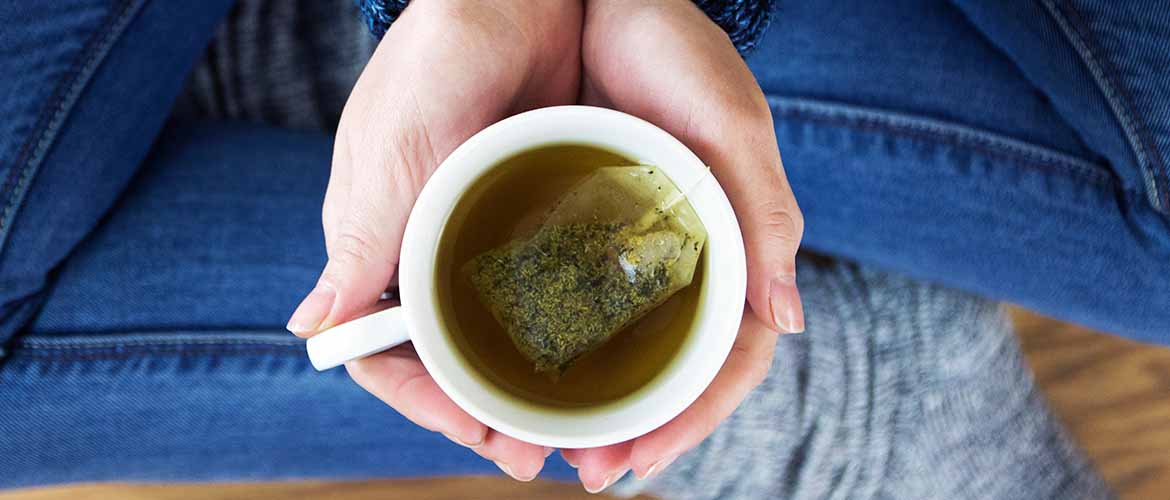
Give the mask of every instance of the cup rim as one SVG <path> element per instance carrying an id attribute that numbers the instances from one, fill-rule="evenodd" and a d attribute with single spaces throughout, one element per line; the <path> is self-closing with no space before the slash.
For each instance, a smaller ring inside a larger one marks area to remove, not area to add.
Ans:
<path id="1" fill-rule="evenodd" d="M 604 108 L 574 105 L 543 108 L 518 114 L 491 125 L 468 139 L 446 158 L 424 186 L 414 206 L 404 234 L 399 269 L 399 291 L 412 343 L 425 367 L 444 393 L 472 416 L 493 429 L 526 442 L 558 448 L 586 448 L 614 444 L 643 435 L 674 418 L 696 400 L 714 378 L 731 349 L 743 312 L 746 290 L 746 262 L 740 228 L 727 197 L 699 158 L 676 138 L 652 124 L 634 116 Z M 672 362 L 647 387 L 618 402 L 587 410 L 560 411 L 518 401 L 502 394 L 466 363 L 442 325 L 434 280 L 439 243 L 452 212 L 464 193 L 484 174 L 508 156 L 537 147 L 561 143 L 582 143 L 614 150 L 640 161 L 646 154 L 672 160 L 667 164 L 657 165 L 679 186 L 699 185 L 688 197 L 709 235 L 704 254 L 706 274 L 694 328 Z M 695 182 L 706 175 L 710 181 Z"/>

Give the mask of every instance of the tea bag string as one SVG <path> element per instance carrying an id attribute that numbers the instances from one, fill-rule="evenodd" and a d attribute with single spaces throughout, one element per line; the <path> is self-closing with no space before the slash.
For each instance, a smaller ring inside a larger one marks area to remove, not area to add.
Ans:
<path id="1" fill-rule="evenodd" d="M 713 179 L 709 166 L 706 166 L 704 174 L 700 178 L 695 180 L 686 190 L 680 191 L 672 197 L 659 204 L 655 209 L 650 211 L 637 220 L 633 226 L 637 232 L 644 231 L 658 222 L 679 203 L 685 200 L 705 182 L 709 179 Z"/>

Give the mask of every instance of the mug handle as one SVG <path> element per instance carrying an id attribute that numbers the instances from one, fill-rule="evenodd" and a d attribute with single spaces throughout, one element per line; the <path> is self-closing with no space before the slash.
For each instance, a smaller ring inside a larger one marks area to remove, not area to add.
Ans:
<path id="1" fill-rule="evenodd" d="M 320 372 L 357 359 L 387 350 L 410 340 L 402 306 L 387 309 L 335 326 L 308 339 L 306 345 L 308 356 L 314 368 Z"/>

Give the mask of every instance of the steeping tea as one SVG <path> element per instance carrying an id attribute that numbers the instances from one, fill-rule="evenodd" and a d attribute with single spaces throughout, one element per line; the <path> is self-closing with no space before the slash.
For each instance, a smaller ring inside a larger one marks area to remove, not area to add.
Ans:
<path id="1" fill-rule="evenodd" d="M 504 161 L 483 178 L 460 200 L 441 239 L 436 279 L 444 324 L 467 361 L 484 377 L 511 394 L 539 404 L 558 406 L 589 406 L 619 399 L 648 384 L 668 364 L 685 340 L 695 316 L 700 287 L 686 285 L 702 280 L 701 254 L 706 233 L 678 189 L 660 171 L 648 166 L 611 167 L 634 163 L 610 152 L 583 145 L 556 145 L 525 152 Z"/>
<path id="2" fill-rule="evenodd" d="M 524 236 L 475 257 L 462 267 L 483 303 L 503 327 L 517 348 L 534 364 L 535 370 L 556 379 L 579 357 L 601 346 L 622 328 L 634 322 L 682 288 L 690 284 L 706 234 L 696 214 L 677 187 L 660 170 L 648 165 L 599 168 L 558 200 L 533 234 Z"/>

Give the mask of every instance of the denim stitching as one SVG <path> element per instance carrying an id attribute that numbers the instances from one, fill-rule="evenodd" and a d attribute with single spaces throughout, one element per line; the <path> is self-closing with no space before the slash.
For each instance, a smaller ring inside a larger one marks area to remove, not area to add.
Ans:
<path id="1" fill-rule="evenodd" d="M 116 349 L 128 347 L 171 347 L 220 345 L 224 346 L 245 345 L 264 345 L 278 347 L 304 347 L 296 344 L 259 341 L 234 340 L 213 340 L 205 341 L 189 340 L 183 341 L 177 340 L 172 342 L 160 342 L 132 341 L 120 343 L 98 344 L 82 344 L 40 345 L 25 343 L 18 344 L 18 349 L 41 350 L 76 350 L 99 349 Z"/>
<path id="2" fill-rule="evenodd" d="M 118 360 L 160 355 L 185 357 L 204 356 L 209 354 L 232 355 L 266 353 L 287 354 L 299 357 L 304 357 L 304 341 L 284 334 L 264 333 L 216 333 L 210 334 L 191 331 L 104 336 L 96 337 L 71 336 L 67 337 L 26 337 L 17 341 L 10 354 L 15 358 L 46 360 Z M 192 338 L 191 335 L 197 335 L 210 338 Z"/>
<path id="3" fill-rule="evenodd" d="M 966 126 L 933 119 L 824 101 L 768 95 L 767 99 L 774 112 L 783 116 L 795 117 L 862 130 L 873 131 L 925 139 L 979 152 L 989 156 L 1040 166 L 1049 167 L 1104 188 L 1117 189 L 1118 183 L 1107 168 L 1069 155 L 1035 145 Z"/>
<path id="4" fill-rule="evenodd" d="M 12 171 L 4 184 L 12 189 L 7 201 L 0 214 L 0 253 L 6 244 L 16 212 L 27 193 L 44 157 L 57 135 L 69 112 L 113 45 L 143 4 L 144 0 L 123 0 L 121 8 L 100 28 L 79 55 L 50 99 L 50 105 L 45 107 L 34 132 L 22 147 Z"/>
<path id="5" fill-rule="evenodd" d="M 304 347 L 304 341 L 289 334 L 259 333 L 249 333 L 236 330 L 231 333 L 222 333 L 210 334 L 199 331 L 182 331 L 159 333 L 138 333 L 127 335 L 91 336 L 45 337 L 30 336 L 16 340 L 17 347 L 27 349 L 63 350 L 70 349 L 101 349 L 105 348 L 189 345 L 273 345 L 297 347 Z M 202 338 L 191 338 L 196 335 Z M 262 330 L 267 333 L 272 330 Z"/>
<path id="6" fill-rule="evenodd" d="M 1156 210 L 1164 214 L 1170 214 L 1170 200 L 1165 189 L 1167 183 L 1164 164 L 1157 150 L 1150 146 L 1144 124 L 1131 111 L 1131 100 L 1123 87 L 1117 84 L 1111 76 L 1115 71 L 1107 59 L 1095 57 L 1102 51 L 1096 49 L 1091 36 L 1074 8 L 1065 4 L 1064 10 L 1053 0 L 1043 0 L 1044 7 L 1054 19 L 1082 58 L 1085 65 L 1094 76 L 1094 82 L 1107 100 L 1113 113 L 1121 123 L 1130 146 L 1138 160 L 1146 185 L 1146 197 Z M 1159 188 L 1159 176 L 1163 187 Z"/>
<path id="7" fill-rule="evenodd" d="M 180 349 L 176 348 L 143 350 L 132 352 L 122 352 L 112 351 L 103 353 L 99 352 L 70 351 L 64 352 L 45 352 L 29 351 L 12 353 L 12 360 L 20 359 L 62 361 L 88 361 L 140 359 L 147 356 L 164 356 L 186 358 L 206 357 L 208 355 L 226 356 L 237 355 L 249 356 L 259 354 L 281 354 L 296 358 L 304 358 L 307 365 L 309 360 L 302 350 L 283 348 L 279 346 L 252 346 L 248 348 L 236 347 L 227 349 L 212 349 L 208 348 Z"/>

